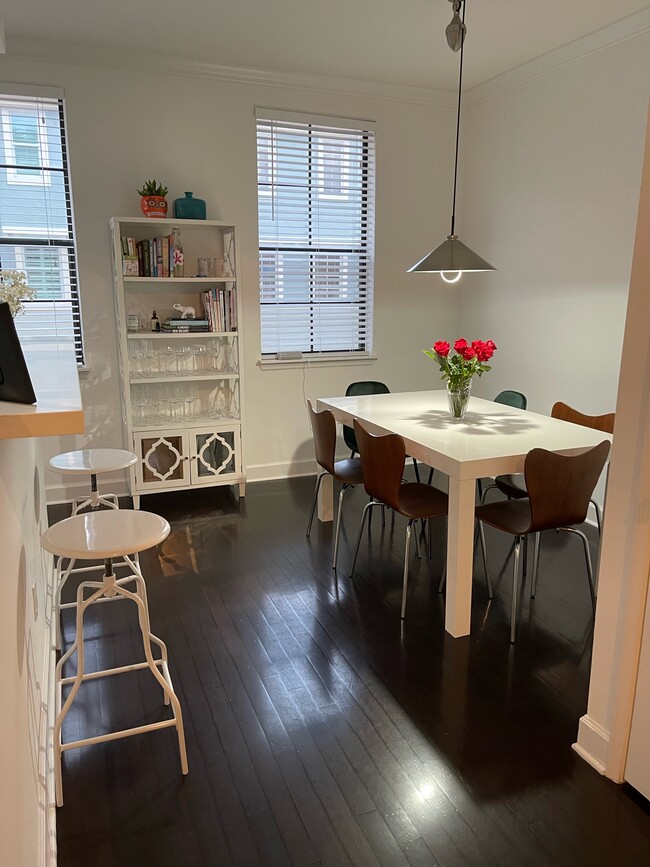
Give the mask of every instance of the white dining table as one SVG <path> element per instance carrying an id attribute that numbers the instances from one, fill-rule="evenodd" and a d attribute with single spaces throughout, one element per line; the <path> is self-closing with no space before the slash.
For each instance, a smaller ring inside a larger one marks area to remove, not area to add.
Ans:
<path id="1" fill-rule="evenodd" d="M 536 446 L 564 454 L 576 453 L 612 438 L 608 434 L 539 414 L 472 397 L 463 422 L 452 421 L 449 415 L 445 390 L 321 398 L 317 402 L 318 409 L 330 409 L 337 421 L 351 426 L 354 418 L 359 418 L 373 434 L 396 433 L 404 438 L 407 455 L 448 475 L 449 508 L 447 542 L 447 579 L 445 629 L 454 637 L 467 636 L 470 631 L 473 554 L 475 487 L 478 478 L 523 471 L 526 454 Z M 319 497 L 319 519 L 325 521 L 333 519 L 333 490 L 330 477 L 325 476 L 321 485 Z"/>

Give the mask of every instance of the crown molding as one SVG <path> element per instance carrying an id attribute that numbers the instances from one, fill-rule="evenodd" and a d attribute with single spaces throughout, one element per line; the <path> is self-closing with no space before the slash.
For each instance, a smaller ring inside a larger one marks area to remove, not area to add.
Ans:
<path id="1" fill-rule="evenodd" d="M 499 94 L 519 87 L 562 68 L 603 52 L 617 45 L 637 38 L 650 32 L 650 7 L 575 40 L 471 88 L 465 95 L 466 104 L 473 105 L 491 98 Z"/>
<path id="2" fill-rule="evenodd" d="M 353 96 L 454 109 L 457 99 L 455 91 L 304 73 L 298 73 L 252 67 L 234 66 L 207 61 L 133 50 L 92 46 L 82 44 L 12 37 L 9 43 L 9 53 L 4 55 L 8 59 L 59 63 L 69 65 L 135 71 L 229 82 L 238 84 L 321 92 L 344 96 Z M 464 95 L 466 106 L 476 104 L 535 80 L 552 72 L 650 32 L 650 7 L 535 58 L 470 89 Z M 0 54 L 0 69 L 3 60 Z"/>
<path id="3" fill-rule="evenodd" d="M 28 39 L 16 37 L 11 39 L 7 59 L 60 63 L 70 65 L 136 71 L 269 87 L 316 91 L 345 96 L 360 96 L 369 98 L 450 108 L 455 107 L 456 97 L 454 92 L 435 89 L 305 73 L 297 73 L 252 67 L 234 66 L 207 61 L 132 50 L 88 46 L 83 44 Z"/>

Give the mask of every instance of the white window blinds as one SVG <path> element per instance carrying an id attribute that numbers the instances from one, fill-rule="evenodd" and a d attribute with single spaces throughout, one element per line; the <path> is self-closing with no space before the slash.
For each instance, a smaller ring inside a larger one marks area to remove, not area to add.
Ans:
<path id="1" fill-rule="evenodd" d="M 374 246 L 375 145 L 373 123 L 257 110 L 257 149 L 261 333 L 262 353 L 270 356 L 292 351 L 307 354 L 356 352 L 366 354 L 371 350 Z"/>
<path id="2" fill-rule="evenodd" d="M 36 290 L 35 300 L 25 302 L 26 312 L 14 319 L 22 343 L 39 344 L 44 350 L 56 339 L 70 342 L 74 347 L 78 363 L 83 364 L 83 352 L 72 207 L 65 132 L 63 100 L 58 96 L 31 95 L 28 90 L 26 94 L 0 94 L 1 149 L 0 156 L 0 269 L 24 272 L 27 285 Z"/>

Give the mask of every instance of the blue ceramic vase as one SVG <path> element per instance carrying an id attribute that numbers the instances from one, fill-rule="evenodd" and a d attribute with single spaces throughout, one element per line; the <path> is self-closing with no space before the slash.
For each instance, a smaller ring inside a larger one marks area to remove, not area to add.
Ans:
<path id="1" fill-rule="evenodd" d="M 180 219 L 206 220 L 206 201 L 193 197 L 193 192 L 185 192 L 185 197 L 174 200 L 174 217 Z"/>

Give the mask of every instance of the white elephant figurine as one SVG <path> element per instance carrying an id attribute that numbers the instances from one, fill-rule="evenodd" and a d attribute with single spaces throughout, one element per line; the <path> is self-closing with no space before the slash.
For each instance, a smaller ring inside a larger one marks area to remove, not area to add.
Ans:
<path id="1" fill-rule="evenodd" d="M 191 306 L 185 306 L 179 303 L 175 303 L 173 306 L 173 309 L 181 313 L 181 319 L 196 319 L 195 308 Z"/>

